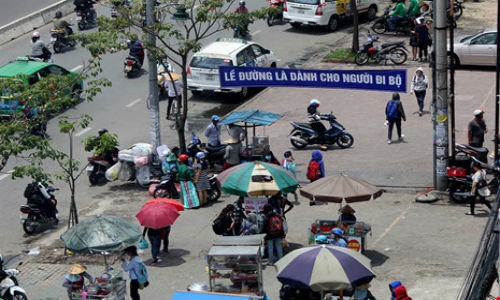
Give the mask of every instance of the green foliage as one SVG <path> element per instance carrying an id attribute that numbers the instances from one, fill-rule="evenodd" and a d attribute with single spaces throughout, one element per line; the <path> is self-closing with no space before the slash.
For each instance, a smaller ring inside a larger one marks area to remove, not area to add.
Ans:
<path id="1" fill-rule="evenodd" d="M 351 62 L 351 64 L 354 60 L 355 54 L 353 54 L 352 49 L 342 48 L 337 48 L 332 51 L 326 55 L 323 59 L 324 62 Z"/>
<path id="2" fill-rule="evenodd" d="M 99 136 L 90 136 L 86 138 L 82 141 L 85 151 L 89 152 L 93 152 L 95 156 L 105 156 L 105 154 L 110 152 L 119 146 L 118 138 L 116 134 L 107 132 Z"/>

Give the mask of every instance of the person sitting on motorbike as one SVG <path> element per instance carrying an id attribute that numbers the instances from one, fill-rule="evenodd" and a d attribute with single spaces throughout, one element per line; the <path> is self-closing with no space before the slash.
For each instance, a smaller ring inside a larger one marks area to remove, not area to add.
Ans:
<path id="1" fill-rule="evenodd" d="M 244 0 L 240 0 L 238 8 L 236 8 L 235 13 L 246 15 L 250 12 L 249 11 L 246 7 L 246 3 Z M 249 20 L 245 18 L 242 21 L 241 19 L 241 24 L 243 28 L 243 30 L 248 31 L 248 26 Z"/>
<path id="2" fill-rule="evenodd" d="M 322 122 L 321 121 L 321 115 L 317 109 L 320 105 L 320 101 L 316 99 L 312 99 L 309 104 L 307 108 L 308 118 L 309 123 L 318 136 L 319 143 L 320 145 L 320 149 L 325 151 L 328 149 L 325 145 L 325 136 L 326 128 Z"/>
<path id="3" fill-rule="evenodd" d="M 408 8 L 408 16 L 412 18 L 412 19 L 417 18 L 420 14 L 420 2 L 417 0 L 410 0 Z"/>
<path id="4" fill-rule="evenodd" d="M 56 207 L 57 203 L 54 197 L 49 193 L 55 189 L 52 187 L 45 187 L 46 183 L 42 180 L 43 181 L 33 183 L 36 187 L 30 195 L 28 195 L 27 199 L 28 204 L 37 205 L 46 217 L 57 219 L 57 212 Z"/>
<path id="5" fill-rule="evenodd" d="M 93 4 L 95 4 L 95 1 L 91 0 L 74 0 L 75 10 L 77 12 L 81 12 L 82 14 L 82 18 L 83 18 L 87 21 L 91 22 L 94 21 L 93 18 L 93 14 L 92 12 L 93 8 Z"/>
<path id="6" fill-rule="evenodd" d="M 40 32 L 37 31 L 32 34 L 31 43 L 31 51 L 30 56 L 34 58 L 38 58 L 44 60 L 44 61 L 49 60 L 51 56 L 51 52 L 48 49 L 45 44 L 41 39 L 40 36 Z"/>
<path id="7" fill-rule="evenodd" d="M 129 56 L 133 56 L 139 60 L 141 67 L 143 64 L 145 55 L 144 48 L 143 44 L 142 43 L 138 41 L 138 38 L 134 33 L 131 37 L 131 39 L 127 41 L 127 45 L 129 49 Z"/>
<path id="8" fill-rule="evenodd" d="M 398 0 L 398 4 L 396 5 L 387 21 L 388 25 L 390 31 L 395 31 L 396 27 L 397 24 L 403 19 L 407 17 L 407 10 L 403 0 Z"/>
<path id="9" fill-rule="evenodd" d="M 70 25 L 66 20 L 62 19 L 62 12 L 60 11 L 56 11 L 54 20 L 53 21 L 53 28 L 56 30 L 64 30 L 65 35 L 68 36 L 73 34 L 73 31 Z"/>

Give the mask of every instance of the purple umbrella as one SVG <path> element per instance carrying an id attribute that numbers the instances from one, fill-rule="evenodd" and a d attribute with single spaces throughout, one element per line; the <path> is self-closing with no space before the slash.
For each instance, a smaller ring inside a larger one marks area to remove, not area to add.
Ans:
<path id="1" fill-rule="evenodd" d="M 295 250 L 285 256 L 276 263 L 279 271 L 277 277 L 280 282 L 301 288 L 309 288 L 315 291 L 322 291 L 345 290 L 363 284 L 369 283 L 375 276 L 371 268 L 371 261 L 363 255 L 350 249 L 335 246 L 321 245 L 315 245 Z"/>

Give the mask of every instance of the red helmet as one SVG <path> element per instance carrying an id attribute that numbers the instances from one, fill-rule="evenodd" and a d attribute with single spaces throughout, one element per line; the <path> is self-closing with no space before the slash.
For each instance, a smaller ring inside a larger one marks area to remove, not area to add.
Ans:
<path id="1" fill-rule="evenodd" d="M 189 158 L 190 157 L 186 154 L 181 154 L 178 158 L 179 161 L 187 161 Z"/>

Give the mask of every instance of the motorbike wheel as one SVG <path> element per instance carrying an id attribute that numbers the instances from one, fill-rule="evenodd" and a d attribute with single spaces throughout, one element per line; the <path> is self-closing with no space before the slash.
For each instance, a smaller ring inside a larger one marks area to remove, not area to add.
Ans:
<path id="1" fill-rule="evenodd" d="M 89 176 L 89 181 L 91 185 L 97 185 L 99 182 L 99 176 L 97 172 L 95 171 L 93 171 Z"/>
<path id="2" fill-rule="evenodd" d="M 28 300 L 28 299 L 27 295 L 21 292 L 15 290 L 14 295 L 11 296 L 9 291 L 9 297 L 6 297 L 6 299 L 11 300 L 9 299 L 16 300 Z"/>
<path id="3" fill-rule="evenodd" d="M 217 201 L 220 197 L 221 195 L 221 191 L 218 185 L 216 184 L 212 186 L 211 187 L 207 192 L 207 202 L 213 202 Z"/>
<path id="4" fill-rule="evenodd" d="M 388 30 L 387 26 L 384 21 L 378 21 L 373 24 L 372 29 L 375 33 L 379 34 L 383 34 L 384 33 Z"/>
<path id="5" fill-rule="evenodd" d="M 392 50 L 389 53 L 389 59 L 395 64 L 399 65 L 404 63 L 407 59 L 407 55 L 405 51 L 397 48 Z"/>
<path id="6" fill-rule="evenodd" d="M 367 63 L 369 59 L 368 53 L 364 52 L 360 52 L 362 53 L 357 53 L 354 60 L 357 65 L 363 65 Z"/>
<path id="7" fill-rule="evenodd" d="M 344 149 L 348 148 L 352 146 L 354 142 L 353 136 L 351 134 L 347 133 L 343 134 L 345 135 L 340 136 L 337 140 L 337 144 L 340 148 Z"/>
<path id="8" fill-rule="evenodd" d="M 267 24 L 270 28 L 274 23 L 274 20 L 275 18 L 273 14 L 269 14 L 267 18 Z"/>
<path id="9" fill-rule="evenodd" d="M 57 40 L 56 40 L 53 45 L 53 49 L 55 53 L 61 53 L 63 50 L 63 45 Z"/>
<path id="10" fill-rule="evenodd" d="M 28 217 L 23 223 L 23 230 L 24 230 L 26 234 L 30 235 L 35 233 L 37 230 L 38 225 L 37 224 L 38 222 L 33 219 L 33 217 L 28 216 Z"/>
<path id="11" fill-rule="evenodd" d="M 470 197 L 472 196 L 459 196 L 455 195 L 455 189 L 451 188 L 449 190 L 449 199 L 458 204 L 465 204 L 470 202 Z"/>
<path id="12" fill-rule="evenodd" d="M 291 144 L 296 148 L 298 149 L 302 149 L 306 147 L 308 145 L 292 139 L 290 139 Z M 300 132 L 295 132 L 292 136 L 302 137 L 302 133 Z"/>
<path id="13" fill-rule="evenodd" d="M 455 19 L 456 19 L 460 18 L 463 13 L 463 9 L 461 5 L 456 3 L 454 3 L 454 15 Z"/>
<path id="14" fill-rule="evenodd" d="M 86 29 L 86 25 L 84 21 L 79 21 L 77 25 L 79 30 L 82 31 Z"/>
<path id="15" fill-rule="evenodd" d="M 166 189 L 155 189 L 155 191 L 153 193 L 153 197 L 156 198 L 172 198 L 169 196 L 171 196 L 167 191 Z"/>

